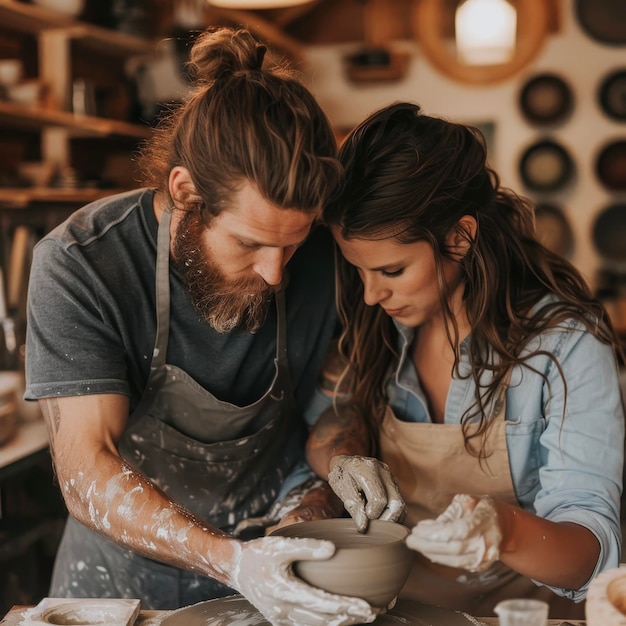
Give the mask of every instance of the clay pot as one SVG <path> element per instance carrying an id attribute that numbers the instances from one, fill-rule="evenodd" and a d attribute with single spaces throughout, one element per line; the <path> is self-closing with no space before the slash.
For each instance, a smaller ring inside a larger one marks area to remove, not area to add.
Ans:
<path id="1" fill-rule="evenodd" d="M 338 549 L 330 559 L 324 560 L 297 561 L 293 566 L 296 574 L 310 584 L 335 594 L 358 597 L 366 600 L 374 607 L 386 607 L 394 600 L 407 579 L 412 565 L 415 553 L 405 545 L 404 540 L 409 534 L 409 528 L 393 522 L 374 520 L 370 522 L 367 533 L 358 533 L 353 519 L 341 518 L 299 523 L 275 530 L 270 534 L 292 537 L 323 539 L 332 541 Z"/>

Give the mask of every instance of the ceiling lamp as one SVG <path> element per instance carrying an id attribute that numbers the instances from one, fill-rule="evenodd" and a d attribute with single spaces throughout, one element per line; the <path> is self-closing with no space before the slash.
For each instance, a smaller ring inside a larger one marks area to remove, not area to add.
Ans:
<path id="1" fill-rule="evenodd" d="M 469 65 L 493 65 L 507 63 L 513 58 L 515 52 L 517 20 L 517 13 L 514 7 L 506 0 L 466 0 L 458 6 L 455 17 L 455 34 L 457 53 L 460 60 Z"/>
<path id="2" fill-rule="evenodd" d="M 305 4 L 313 0 L 207 0 L 210 5 L 222 8 L 247 10 L 262 9 L 273 9 Z"/>

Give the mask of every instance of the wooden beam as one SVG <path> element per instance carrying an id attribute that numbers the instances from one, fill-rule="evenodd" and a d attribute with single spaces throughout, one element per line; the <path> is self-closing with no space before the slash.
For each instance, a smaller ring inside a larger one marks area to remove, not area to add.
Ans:
<path id="1" fill-rule="evenodd" d="M 253 12 L 240 10 L 223 9 L 215 7 L 213 10 L 217 15 L 233 23 L 241 25 L 252 32 L 271 47 L 283 51 L 294 61 L 301 62 L 305 56 L 305 47 L 300 42 L 288 35 L 277 25 Z"/>
<path id="2" fill-rule="evenodd" d="M 306 15 L 322 3 L 322 0 L 314 0 L 305 4 L 296 5 L 288 8 L 283 9 L 278 13 L 273 21 L 282 28 L 286 27 L 294 21 Z"/>

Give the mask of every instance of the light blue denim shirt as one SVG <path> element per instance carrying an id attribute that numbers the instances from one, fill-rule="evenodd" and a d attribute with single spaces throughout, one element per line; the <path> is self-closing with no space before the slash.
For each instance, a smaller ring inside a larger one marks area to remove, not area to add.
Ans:
<path id="1" fill-rule="evenodd" d="M 528 353 L 537 347 L 557 358 L 567 382 L 567 402 L 563 419 L 564 385 L 554 361 L 545 354 L 536 355 L 513 371 L 506 396 L 506 437 L 512 481 L 521 507 L 543 518 L 556 522 L 573 522 L 588 528 L 598 538 L 600 553 L 592 579 L 600 571 L 618 566 L 621 550 L 620 505 L 624 448 L 624 415 L 618 379 L 618 369 L 611 348 L 603 344 L 572 320 L 567 326 L 543 334 L 528 346 Z M 398 324 L 401 358 L 388 386 L 388 398 L 398 419 L 417 422 L 431 422 L 426 400 L 409 353 L 415 330 Z M 447 397 L 444 422 L 458 425 L 461 417 L 474 400 L 475 385 L 472 379 L 460 377 L 452 380 Z M 308 418 L 311 423 L 331 401 L 318 390 L 316 404 L 309 407 Z M 581 601 L 591 579 L 579 590 L 550 588 L 559 595 Z M 469 373 L 467 339 L 461 346 L 460 375 Z"/>

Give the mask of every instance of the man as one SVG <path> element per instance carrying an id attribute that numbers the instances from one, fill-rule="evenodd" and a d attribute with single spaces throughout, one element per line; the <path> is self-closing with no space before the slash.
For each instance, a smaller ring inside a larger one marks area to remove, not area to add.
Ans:
<path id="1" fill-rule="evenodd" d="M 197 73 L 198 89 L 155 135 L 142 157 L 147 188 L 104 199 L 81 209 L 38 244 L 30 277 L 27 349 L 27 398 L 40 400 L 49 428 L 54 467 L 70 516 L 58 554 L 50 595 L 74 597 L 138 597 L 145 608 L 169 609 L 240 591 L 274 624 L 349 624 L 373 621 L 375 614 L 365 601 L 331 595 L 308 586 L 291 574 L 290 563 L 301 558 L 328 558 L 335 548 L 329 542 L 262 537 L 243 542 L 229 534 L 250 517 L 263 517 L 288 490 L 302 481 L 297 472 L 303 457 L 303 410 L 310 397 L 335 324 L 332 244 L 326 233 L 313 225 L 339 173 L 334 138 L 327 119 L 308 91 L 283 69 L 263 67 L 265 49 L 245 30 L 222 29 L 201 34 L 191 50 L 190 63 Z M 336 515 L 329 499 L 309 516 Z"/>

